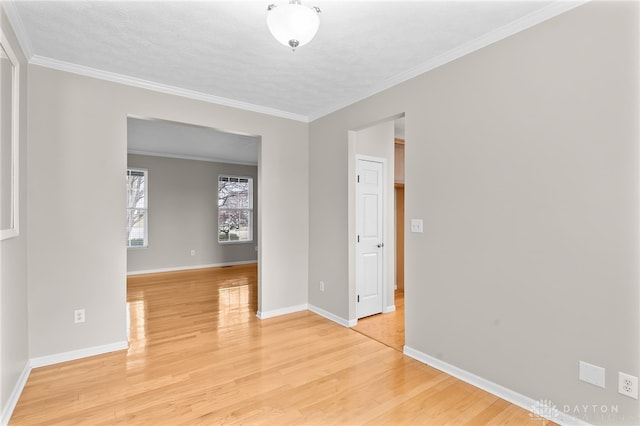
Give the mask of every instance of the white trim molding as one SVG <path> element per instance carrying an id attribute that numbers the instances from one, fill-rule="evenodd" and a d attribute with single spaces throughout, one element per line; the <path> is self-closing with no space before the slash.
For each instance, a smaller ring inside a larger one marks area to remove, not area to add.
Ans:
<path id="1" fill-rule="evenodd" d="M 33 50 L 32 44 L 28 36 L 23 22 L 15 4 L 17 0 L 8 0 L 0 2 L 5 10 L 6 14 L 16 36 L 18 42 L 27 61 L 30 61 L 33 56 L 34 48 Z"/>
<path id="2" fill-rule="evenodd" d="M 532 412 L 532 420 L 544 418 L 562 425 L 566 425 L 587 426 L 589 423 L 571 416 L 559 410 L 553 406 L 545 405 L 547 406 L 540 405 L 551 403 L 548 401 L 538 401 L 476 375 L 405 345 L 403 353 L 408 356 L 458 379 L 470 384 L 494 395 L 526 410 Z"/>
<path id="3" fill-rule="evenodd" d="M 128 341 L 121 341 L 108 344 L 70 351 L 56 354 L 33 358 L 31 358 L 30 363 L 31 368 L 36 368 L 74 360 L 104 354 L 121 350 L 125 350 L 129 348 Z"/>
<path id="4" fill-rule="evenodd" d="M 8 142 L 2 139 L 3 149 L 9 149 L 8 155 L 9 159 L 8 175 L 2 174 L 2 184 L 4 190 L 6 183 L 10 192 L 8 211 L 3 211 L 3 214 L 9 213 L 9 222 L 4 229 L 0 229 L 0 240 L 16 237 L 19 235 L 20 202 L 19 198 L 20 190 L 20 185 L 19 181 L 20 173 L 19 169 L 20 165 L 19 155 L 20 149 L 20 133 L 19 135 L 20 124 L 23 120 L 20 116 L 20 73 L 21 66 L 17 56 L 6 35 L 4 29 L 0 28 L 0 44 L 12 67 L 10 74 L 10 112 L 9 117 L 2 117 L 2 126 L 6 125 L 10 126 L 10 133 Z M 4 182 L 5 178 L 8 182 Z"/>
<path id="5" fill-rule="evenodd" d="M 84 76 L 117 83 L 158 92 L 206 102 L 214 104 L 243 110 L 308 123 L 308 117 L 302 115 L 276 109 L 231 99 L 160 83 L 76 64 L 38 55 L 33 55 L 29 62 L 31 64 Z"/>
<path id="6" fill-rule="evenodd" d="M 29 63 L 59 70 L 127 85 L 202 101 L 307 123 L 311 122 L 410 79 L 450 62 L 568 11 L 587 2 L 587 0 L 553 1 L 547 6 L 467 43 L 391 78 L 374 87 L 362 94 L 318 110 L 307 116 L 203 93 L 96 69 L 37 55 L 34 50 L 13 0 L 9 0 L 2 3 L 24 53 Z"/>
<path id="7" fill-rule="evenodd" d="M 302 311 L 308 310 L 308 304 L 302 304 L 268 311 L 258 311 L 256 315 L 258 318 L 262 320 L 275 317 L 289 314 Z"/>
<path id="8" fill-rule="evenodd" d="M 11 417 L 20 397 L 25 386 L 31 371 L 31 367 L 29 362 L 26 362 L 24 367 L 5 405 L 2 409 L 2 414 L 0 418 L 0 425 L 4 426 L 8 424 Z"/>
<path id="9" fill-rule="evenodd" d="M 181 155 L 179 154 L 165 153 L 149 151 L 133 150 L 128 150 L 127 153 L 129 154 L 147 156 L 182 159 L 189 160 L 193 160 L 211 162 L 215 163 L 230 164 L 244 165 L 251 166 L 257 166 L 257 162 L 252 162 L 234 161 L 226 159 L 215 158 L 202 156 Z"/>
<path id="10" fill-rule="evenodd" d="M 309 311 L 310 311 L 332 321 L 344 327 L 348 328 L 353 327 L 357 324 L 357 320 L 349 320 L 345 319 L 323 309 L 313 305 L 309 305 Z"/>
<path id="11" fill-rule="evenodd" d="M 127 276 L 141 275 L 146 274 L 169 272 L 185 271 L 189 270 L 202 269 L 231 266 L 251 264 L 256 264 L 258 260 L 252 260 L 250 261 L 242 261 L 221 263 L 211 264 L 197 265 L 187 266 L 181 266 L 165 268 L 151 269 L 147 270 L 129 271 L 127 272 Z"/>
<path id="12" fill-rule="evenodd" d="M 455 60 L 504 39 L 586 3 L 588 0 L 572 0 L 568 1 L 555 1 L 547 6 L 493 31 L 483 35 L 462 45 L 450 50 L 415 67 L 396 75 L 356 97 L 345 100 L 318 111 L 309 115 L 308 121 L 311 122 L 383 91 Z"/>

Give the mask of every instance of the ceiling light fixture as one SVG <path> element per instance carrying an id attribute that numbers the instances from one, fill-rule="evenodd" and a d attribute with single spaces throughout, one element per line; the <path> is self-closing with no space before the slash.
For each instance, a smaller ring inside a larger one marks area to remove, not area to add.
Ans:
<path id="1" fill-rule="evenodd" d="M 300 0 L 290 0 L 289 4 L 278 6 L 272 4 L 268 6 L 267 24 L 269 29 L 272 34 L 278 41 L 286 46 L 290 46 L 294 52 L 297 47 L 305 45 L 313 39 L 318 30 L 320 22 L 318 14 L 322 11 L 317 7 L 313 7 L 309 8 L 301 5 Z"/>

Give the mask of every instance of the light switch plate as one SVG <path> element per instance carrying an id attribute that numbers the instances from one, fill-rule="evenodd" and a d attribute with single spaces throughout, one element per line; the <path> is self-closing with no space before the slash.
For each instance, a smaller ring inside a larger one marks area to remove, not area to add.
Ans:
<path id="1" fill-rule="evenodd" d="M 423 220 L 421 219 L 411 219 L 410 228 L 411 232 L 414 233 L 422 233 L 423 231 Z"/>

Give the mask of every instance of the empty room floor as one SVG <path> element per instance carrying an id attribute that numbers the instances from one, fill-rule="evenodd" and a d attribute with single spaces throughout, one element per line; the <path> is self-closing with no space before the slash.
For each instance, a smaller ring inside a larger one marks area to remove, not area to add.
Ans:
<path id="1" fill-rule="evenodd" d="M 31 373 L 9 425 L 60 424 L 151 424 L 155 425 L 202 424 L 378 424 L 382 425 L 503 424 L 542 424 L 527 411 L 410 358 L 383 344 L 308 311 L 262 320 L 256 319 L 257 277 L 255 265 L 129 277 L 128 298 L 130 314 L 130 348 L 126 350 L 35 369 Z"/>
<path id="2" fill-rule="evenodd" d="M 405 341 L 404 324 L 404 292 L 400 291 L 396 291 L 394 295 L 395 311 L 387 313 L 375 315 L 359 319 L 356 326 L 352 328 L 358 332 L 367 336 L 401 352 L 402 353 Z"/>

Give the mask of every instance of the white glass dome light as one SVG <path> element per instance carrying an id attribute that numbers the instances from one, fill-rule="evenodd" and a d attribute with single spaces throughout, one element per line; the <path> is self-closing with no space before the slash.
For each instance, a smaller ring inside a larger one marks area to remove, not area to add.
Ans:
<path id="1" fill-rule="evenodd" d="M 278 6 L 272 4 L 268 7 L 267 24 L 272 35 L 281 43 L 292 48 L 293 50 L 310 42 L 317 33 L 320 24 L 318 13 L 320 13 L 320 9 L 316 7 L 309 8 L 301 5 L 299 0 L 290 0 L 289 4 Z"/>

